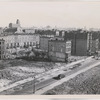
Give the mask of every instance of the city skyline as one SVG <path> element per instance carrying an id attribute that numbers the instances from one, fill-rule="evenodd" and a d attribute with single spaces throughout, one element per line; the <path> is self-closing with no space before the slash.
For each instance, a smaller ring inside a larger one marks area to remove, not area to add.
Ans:
<path id="1" fill-rule="evenodd" d="M 0 3 L 0 13 L 1 11 L 0 18 L 0 27 L 4 27 L 8 26 L 9 23 L 15 23 L 17 18 L 18 19 L 19 19 L 22 27 L 30 27 L 34 26 L 38 27 L 42 26 L 43 27 L 48 26 L 48 25 L 52 27 L 57 27 L 72 28 L 70 27 L 81 28 L 85 27 L 88 28 L 100 28 L 100 15 L 99 11 L 100 7 L 100 2 L 92 2 L 84 1 L 86 2 L 81 1 L 73 2 L 74 1 L 69 2 L 65 1 L 61 2 L 62 1 L 57 2 L 56 0 L 53 2 L 44 2 L 28 0 L 31 2 L 29 2 L 26 0 L 23 2 L 22 0 L 20 1 L 13 2 L 12 0 L 8 1 L 9 0 L 4 0 L 4 2 L 1 0 Z"/>

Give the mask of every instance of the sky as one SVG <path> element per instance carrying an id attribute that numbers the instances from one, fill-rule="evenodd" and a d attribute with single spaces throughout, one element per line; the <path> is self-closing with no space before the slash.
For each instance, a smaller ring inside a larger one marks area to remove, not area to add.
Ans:
<path id="1" fill-rule="evenodd" d="M 57 26 L 55 27 L 72 28 L 84 28 L 82 27 L 91 28 L 100 28 L 100 2 L 99 0 L 93 1 L 95 0 L 86 0 L 88 1 L 78 0 L 75 1 L 71 0 L 50 0 L 30 0 L 0 0 L 0 27 L 4 27 L 8 26 L 9 23 L 15 23 L 17 19 L 19 19 L 22 27 L 33 27 L 31 26 L 42 27 L 40 26 L 44 27 L 49 25 L 49 26 L 53 27 Z"/>
<path id="2" fill-rule="evenodd" d="M 57 98 L 53 98 L 53 97 L 51 98 L 50 96 L 48 97 L 45 96 L 44 99 L 43 99 L 43 96 L 42 96 L 42 99 L 40 99 L 41 98 L 41 96 L 40 97 L 38 96 L 39 99 L 35 99 L 37 96 L 34 97 L 34 96 L 31 95 L 31 96 L 28 96 L 28 95 L 23 97 L 23 96 L 20 97 L 20 96 L 16 96 L 16 99 L 15 96 L 10 96 L 10 97 L 3 96 L 0 98 L 0 100 L 100 100 L 100 98 L 95 96 L 94 97 L 92 96 L 92 97 L 87 96 L 88 98 L 84 98 L 84 97 L 86 97 L 86 95 L 83 95 L 82 97 L 79 96 L 74 96 L 73 98 L 62 98 L 63 99 L 59 98 L 60 96 L 59 94 Z M 75 97 L 80 97 L 80 98 L 75 98 Z M 54 96 L 55 97 L 55 96 Z M 69 96 L 68 97 L 69 97 Z M 71 97 L 71 96 L 70 97 Z M 33 97 L 33 98 L 32 97 Z M 83 98 L 82 98 L 83 97 Z M 33 99 L 34 98 L 34 99 Z"/>

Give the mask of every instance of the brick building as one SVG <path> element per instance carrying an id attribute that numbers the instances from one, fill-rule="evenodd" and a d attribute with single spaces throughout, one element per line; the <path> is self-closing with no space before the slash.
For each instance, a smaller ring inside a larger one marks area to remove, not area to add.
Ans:
<path id="1" fill-rule="evenodd" d="M 96 48 L 100 49 L 99 48 L 99 42 L 100 41 L 96 42 L 97 38 L 99 41 L 100 34 L 96 33 L 96 34 L 93 32 L 89 32 L 84 30 L 78 29 L 80 30 L 76 30 L 66 31 L 62 34 L 63 33 L 59 33 L 63 35 L 59 35 L 59 36 L 64 38 L 65 41 L 70 40 L 72 41 L 71 52 L 72 55 L 81 56 L 87 56 L 89 54 L 90 56 L 91 53 L 95 53 L 96 52 Z M 57 35 L 58 37 L 58 32 L 57 31 Z"/>
<path id="2" fill-rule="evenodd" d="M 39 42 L 40 46 L 40 49 L 46 51 L 48 51 L 48 42 L 51 37 L 41 36 L 40 37 L 40 44 Z"/>
<path id="3" fill-rule="evenodd" d="M 0 60 L 3 59 L 4 59 L 5 47 L 5 41 L 2 39 L 0 39 Z"/>
<path id="4" fill-rule="evenodd" d="M 50 60 L 55 61 L 67 61 L 68 60 L 68 56 L 70 56 L 71 52 L 71 41 L 65 41 L 61 39 L 60 40 L 56 38 L 57 39 L 53 39 L 49 40 L 48 45 L 49 49 L 48 50 L 48 55 Z"/>

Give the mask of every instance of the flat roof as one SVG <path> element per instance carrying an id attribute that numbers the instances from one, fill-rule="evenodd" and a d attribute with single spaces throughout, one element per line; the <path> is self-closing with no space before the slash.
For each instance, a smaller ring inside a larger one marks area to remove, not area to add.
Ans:
<path id="1" fill-rule="evenodd" d="M 53 42 L 71 42 L 71 40 L 49 40 L 50 43 L 50 41 Z"/>
<path id="2" fill-rule="evenodd" d="M 4 36 L 15 35 L 37 35 L 39 34 L 29 33 L 13 33 L 11 32 L 7 33 L 9 32 L 5 32 L 1 34 L 0 35 L 0 36 Z"/>

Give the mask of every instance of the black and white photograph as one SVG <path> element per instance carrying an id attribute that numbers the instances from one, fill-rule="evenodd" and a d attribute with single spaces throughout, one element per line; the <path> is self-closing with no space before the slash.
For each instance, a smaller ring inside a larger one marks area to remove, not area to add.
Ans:
<path id="1" fill-rule="evenodd" d="M 100 1 L 98 0 L 0 0 L 0 95 L 59 95 L 96 95 L 96 94 L 100 95 Z M 49 99 L 52 100 L 62 100 L 64 99 Z M 63 100 L 72 100 L 74 99 L 66 99 Z M 89 99 L 81 99 L 84 100 L 91 100 Z M 75 100 L 81 100 L 80 98 Z"/>

